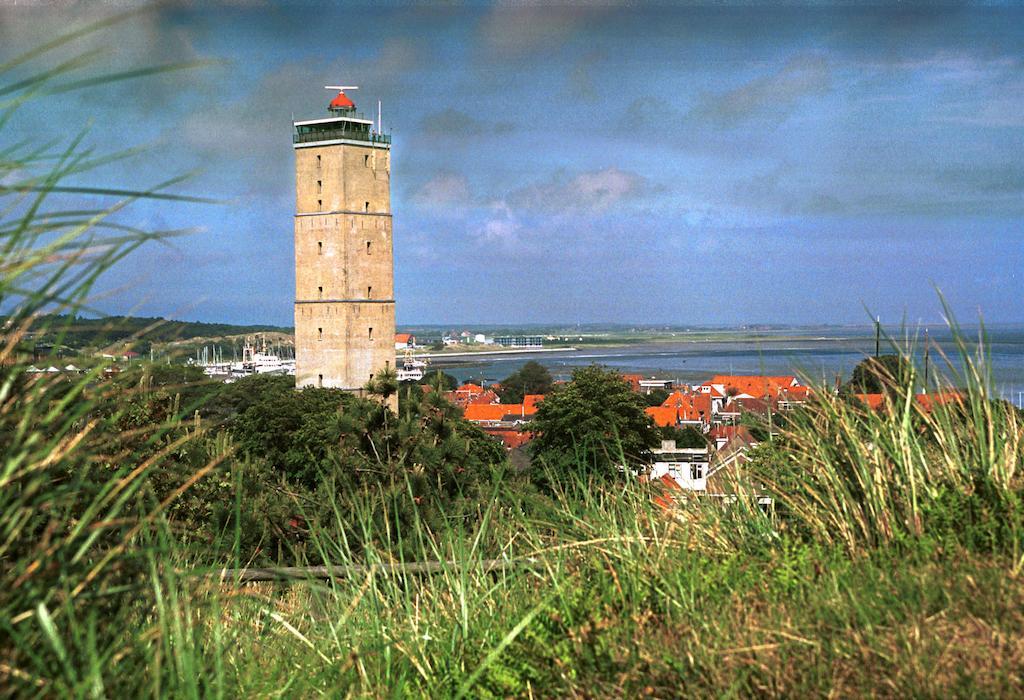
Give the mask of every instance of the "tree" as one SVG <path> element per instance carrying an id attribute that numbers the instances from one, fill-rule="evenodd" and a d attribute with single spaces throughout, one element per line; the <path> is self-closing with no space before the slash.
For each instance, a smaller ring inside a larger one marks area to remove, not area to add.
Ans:
<path id="1" fill-rule="evenodd" d="M 888 354 L 877 357 L 868 357 L 857 364 L 852 373 L 850 381 L 842 387 L 841 392 L 845 394 L 865 393 L 863 394 L 892 393 L 899 387 L 904 387 L 911 378 L 911 366 L 908 360 L 901 355 L 893 354 Z"/>
<path id="2" fill-rule="evenodd" d="M 646 405 L 650 407 L 659 406 L 670 396 L 669 392 L 664 389 L 653 389 L 650 393 L 643 395 Z"/>
<path id="3" fill-rule="evenodd" d="M 532 454 L 548 466 L 555 475 L 586 472 L 612 477 L 623 460 L 634 463 L 645 460 L 651 447 L 659 443 L 660 435 L 646 414 L 643 398 L 634 392 L 617 372 L 594 365 L 574 371 L 571 382 L 552 393 L 539 407 L 530 428 L 535 434 Z"/>
<path id="4" fill-rule="evenodd" d="M 433 372 L 425 373 L 423 377 L 418 383 L 424 385 L 429 385 L 434 389 L 440 391 L 451 391 L 455 389 L 459 386 L 458 380 L 453 376 L 440 370 L 436 370 Z"/>
<path id="5" fill-rule="evenodd" d="M 520 369 L 501 381 L 500 399 L 502 403 L 509 404 L 522 403 L 524 396 L 528 394 L 546 394 L 550 392 L 554 381 L 549 371 L 540 363 L 530 360 Z"/>
<path id="6" fill-rule="evenodd" d="M 698 430 L 691 426 L 686 426 L 682 428 L 678 428 L 673 426 L 665 426 L 659 429 L 659 437 L 664 440 L 674 440 L 678 448 L 701 448 L 708 446 L 708 441 Z"/>
<path id="7" fill-rule="evenodd" d="M 232 421 L 233 435 L 242 452 L 252 457 L 263 459 L 271 470 L 310 489 L 315 488 L 323 472 L 332 468 L 335 463 L 334 447 L 339 441 L 338 417 L 345 407 L 357 403 L 356 397 L 341 390 L 309 387 L 301 390 L 279 391 L 278 383 L 267 382 L 253 385 L 251 389 L 270 389 L 260 396 Z"/>

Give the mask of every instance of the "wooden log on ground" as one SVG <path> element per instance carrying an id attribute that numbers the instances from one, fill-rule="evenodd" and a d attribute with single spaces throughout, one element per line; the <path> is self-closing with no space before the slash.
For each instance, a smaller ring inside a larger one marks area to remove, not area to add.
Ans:
<path id="1" fill-rule="evenodd" d="M 389 574 L 430 574 L 459 569 L 464 563 L 453 561 L 428 561 L 424 562 L 388 563 L 365 565 L 310 566 L 306 567 L 250 567 L 233 569 L 227 568 L 208 573 L 207 576 L 227 581 L 248 582 L 273 581 L 293 581 L 309 579 L 356 578 L 372 575 Z M 541 561 L 535 558 L 512 559 L 490 559 L 473 562 L 469 568 L 486 572 L 498 572 L 521 569 L 536 570 L 542 568 Z"/>

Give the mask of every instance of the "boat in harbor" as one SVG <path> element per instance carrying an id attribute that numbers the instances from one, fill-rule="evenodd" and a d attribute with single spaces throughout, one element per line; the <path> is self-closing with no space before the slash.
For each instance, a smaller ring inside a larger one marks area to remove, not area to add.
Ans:
<path id="1" fill-rule="evenodd" d="M 295 358 L 282 357 L 279 350 L 275 351 L 268 343 L 265 336 L 260 336 L 255 340 L 251 337 L 247 337 L 243 349 L 241 361 L 225 362 L 215 356 L 212 362 L 206 361 L 205 348 L 203 358 L 195 363 L 203 367 L 206 376 L 221 378 L 226 382 L 232 382 L 240 378 L 257 374 L 282 375 L 295 376 Z"/>
<path id="2" fill-rule="evenodd" d="M 415 358 L 412 354 L 411 349 L 407 349 L 404 356 L 402 366 L 397 369 L 397 379 L 400 383 L 410 381 L 417 382 L 423 379 L 424 375 L 424 371 L 428 364 L 427 360 Z"/>

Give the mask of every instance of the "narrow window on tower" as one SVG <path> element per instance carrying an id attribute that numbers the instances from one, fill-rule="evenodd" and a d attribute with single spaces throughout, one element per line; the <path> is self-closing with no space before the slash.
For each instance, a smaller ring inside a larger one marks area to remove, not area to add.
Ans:
<path id="1" fill-rule="evenodd" d="M 323 298 L 323 287 L 319 285 L 318 290 L 318 298 L 322 300 Z"/>
<path id="2" fill-rule="evenodd" d="M 323 386 L 323 375 L 319 373 L 318 378 L 318 388 L 322 388 Z"/>
<path id="3" fill-rule="evenodd" d="M 367 200 L 364 204 L 364 212 L 368 212 L 369 210 L 369 204 L 370 204 Z"/>
<path id="4" fill-rule="evenodd" d="M 371 241 L 367 241 L 366 244 L 366 252 L 369 256 L 371 253 Z"/>
<path id="5" fill-rule="evenodd" d="M 322 328 L 318 328 L 318 341 L 322 341 L 323 337 L 323 330 Z"/>
<path id="6" fill-rule="evenodd" d="M 318 211 L 322 211 L 322 200 L 320 199 L 317 200 L 318 204 Z"/>
<path id="7" fill-rule="evenodd" d="M 323 249 L 323 242 L 318 240 L 317 245 L 317 249 L 318 255 L 322 255 Z"/>
<path id="8" fill-rule="evenodd" d="M 364 155 L 364 166 L 368 167 L 369 163 L 369 157 L 368 155 Z"/>
<path id="9" fill-rule="evenodd" d="M 316 162 L 317 168 L 320 168 L 321 166 L 321 157 L 322 156 L 318 155 L 316 157 Z"/>
<path id="10" fill-rule="evenodd" d="M 390 361 L 386 360 L 385 363 L 385 368 L 387 372 L 390 368 Z"/>
<path id="11" fill-rule="evenodd" d="M 370 327 L 368 329 L 368 339 L 371 340 L 373 339 L 373 329 L 374 328 Z"/>
<path id="12" fill-rule="evenodd" d="M 367 298 L 371 298 L 372 296 L 372 286 L 368 286 L 367 289 Z"/>
<path id="13" fill-rule="evenodd" d="M 322 182 L 323 181 L 319 180 L 317 182 L 317 190 L 318 194 L 322 192 Z"/>

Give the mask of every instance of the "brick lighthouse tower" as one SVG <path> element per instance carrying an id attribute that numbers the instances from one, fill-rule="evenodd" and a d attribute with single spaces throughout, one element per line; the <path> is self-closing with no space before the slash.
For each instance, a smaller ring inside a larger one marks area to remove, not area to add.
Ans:
<path id="1" fill-rule="evenodd" d="M 390 136 L 382 133 L 379 125 L 357 113 L 355 105 L 343 90 L 339 91 L 328 107 L 329 117 L 293 122 L 293 143 L 296 159 L 296 211 L 294 219 L 296 275 L 295 326 L 297 387 L 334 387 L 359 393 L 378 372 L 394 367 L 395 307 L 393 285 L 392 221 L 390 210 Z"/>

